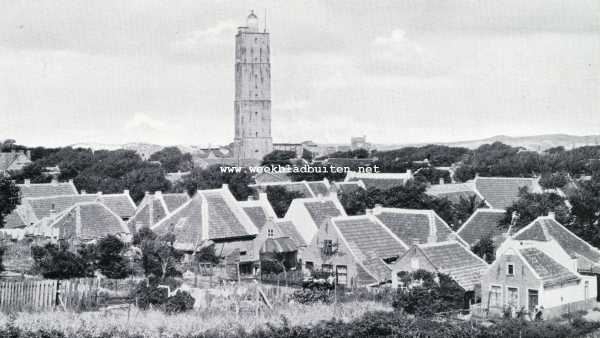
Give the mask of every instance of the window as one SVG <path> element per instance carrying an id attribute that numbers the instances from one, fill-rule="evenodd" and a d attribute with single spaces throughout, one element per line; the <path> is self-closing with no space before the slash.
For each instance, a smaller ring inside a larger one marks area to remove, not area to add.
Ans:
<path id="1" fill-rule="evenodd" d="M 305 268 L 310 271 L 313 271 L 314 269 L 314 263 L 310 261 L 306 261 L 305 264 Z"/>
<path id="2" fill-rule="evenodd" d="M 507 275 L 512 276 L 514 276 L 514 264 L 507 264 Z"/>
<path id="3" fill-rule="evenodd" d="M 324 254 L 329 255 L 333 253 L 333 241 L 331 240 L 324 240 L 323 250 Z"/>
<path id="4" fill-rule="evenodd" d="M 267 237 L 269 238 L 273 238 L 274 236 L 274 230 L 272 229 L 268 229 L 267 232 Z"/>
<path id="5" fill-rule="evenodd" d="M 507 303 L 514 308 L 517 309 L 519 308 L 519 303 L 518 288 L 514 287 L 507 287 Z"/>
<path id="6" fill-rule="evenodd" d="M 347 266 L 345 265 L 337 265 L 336 268 L 336 280 L 338 284 L 345 285 L 347 284 Z"/>
<path id="7" fill-rule="evenodd" d="M 322 267 L 322 271 L 326 273 L 331 274 L 333 273 L 333 265 L 329 264 L 323 264 Z"/>
<path id="8" fill-rule="evenodd" d="M 240 256 L 243 256 L 247 254 L 247 251 L 240 251 L 239 255 L 240 253 Z"/>

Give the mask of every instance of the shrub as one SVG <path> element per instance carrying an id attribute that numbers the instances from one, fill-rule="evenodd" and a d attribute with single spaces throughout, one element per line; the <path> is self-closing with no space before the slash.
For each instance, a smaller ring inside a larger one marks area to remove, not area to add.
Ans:
<path id="1" fill-rule="evenodd" d="M 136 287 L 133 291 L 131 297 L 133 302 L 141 309 L 148 309 L 152 305 L 156 306 L 160 306 L 166 302 L 168 297 L 168 292 L 166 288 L 158 288 L 158 284 L 154 283 L 148 283 L 145 281 L 141 281 Z"/>
<path id="2" fill-rule="evenodd" d="M 91 262 L 76 253 L 69 251 L 66 245 L 62 245 L 60 248 L 56 245 L 49 243 L 42 247 L 34 245 L 31 249 L 32 256 L 34 260 L 34 270 L 42 274 L 45 278 L 54 279 L 64 279 L 86 277 L 93 277 L 93 268 L 90 269 Z"/>
<path id="3" fill-rule="evenodd" d="M 453 279 L 446 275 L 440 273 L 436 274 L 423 270 L 416 270 L 418 271 L 408 273 L 403 271 L 399 275 L 400 282 L 403 288 L 399 289 L 393 299 L 392 304 L 394 308 L 403 310 L 408 313 L 423 316 L 430 316 L 436 313 L 445 312 L 462 309 L 464 305 L 464 291 Z"/>
<path id="4" fill-rule="evenodd" d="M 193 309 L 194 304 L 195 300 L 188 292 L 184 291 L 178 290 L 174 296 L 169 297 L 164 305 L 165 311 L 170 314 L 183 312 L 188 311 Z"/>

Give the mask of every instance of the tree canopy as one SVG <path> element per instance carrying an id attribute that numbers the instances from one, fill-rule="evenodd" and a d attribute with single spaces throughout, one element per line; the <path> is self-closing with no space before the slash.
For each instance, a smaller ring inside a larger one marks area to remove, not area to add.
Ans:
<path id="1" fill-rule="evenodd" d="M 20 193 L 18 187 L 10 180 L 4 177 L 0 176 L 0 228 L 4 227 L 5 223 L 5 217 L 11 213 L 20 203 Z"/>
<path id="2" fill-rule="evenodd" d="M 166 147 L 157 152 L 153 153 L 148 160 L 157 161 L 161 163 L 163 169 L 167 172 L 190 171 L 193 165 L 191 154 L 187 153 L 183 153 L 178 147 L 172 146 L 174 147 Z"/>
<path id="3" fill-rule="evenodd" d="M 223 184 L 227 184 L 232 194 L 239 200 L 246 200 L 253 192 L 249 185 L 254 182 L 252 174 L 248 169 L 244 169 L 239 172 L 223 172 L 219 165 L 214 165 L 205 169 L 199 168 L 194 168 L 189 175 L 184 176 L 181 182 L 176 183 L 174 190 L 179 191 L 186 191 L 191 196 L 195 194 L 197 190 L 212 189 L 221 188 Z"/>

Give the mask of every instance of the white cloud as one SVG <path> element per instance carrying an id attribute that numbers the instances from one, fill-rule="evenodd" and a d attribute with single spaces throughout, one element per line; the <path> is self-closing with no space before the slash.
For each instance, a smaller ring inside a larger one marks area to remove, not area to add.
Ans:
<path id="1" fill-rule="evenodd" d="M 165 131 L 168 124 L 160 120 L 150 116 L 144 113 L 135 113 L 133 117 L 126 123 L 124 129 L 128 131 L 138 129 L 149 129 L 157 131 Z"/>
<path id="2" fill-rule="evenodd" d="M 237 25 L 232 21 L 226 20 L 228 21 L 220 21 L 215 25 L 205 29 L 201 29 L 190 32 L 175 41 L 172 45 L 173 50 L 177 53 L 190 53 L 195 54 L 199 52 L 204 51 L 208 48 L 213 48 L 218 47 L 222 48 L 226 45 L 230 45 L 235 34 Z"/>

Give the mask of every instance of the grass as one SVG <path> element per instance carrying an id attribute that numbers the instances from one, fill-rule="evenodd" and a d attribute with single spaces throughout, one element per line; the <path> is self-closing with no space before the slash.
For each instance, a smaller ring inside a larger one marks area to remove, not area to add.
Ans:
<path id="1" fill-rule="evenodd" d="M 23 312 L 10 315 L 0 314 L 0 327 L 6 327 L 9 323 L 20 329 L 27 331 L 34 331 L 43 330 L 47 331 L 56 330 L 62 332 L 68 337 L 75 337 L 84 332 L 100 336 L 108 332 L 126 332 L 132 335 L 139 335 L 143 337 L 162 337 L 183 336 L 213 330 L 232 335 L 241 330 L 248 332 L 256 329 L 265 328 L 269 325 L 279 326 L 283 324 L 283 317 L 287 319 L 289 325 L 306 327 L 314 325 L 323 320 L 336 319 L 345 322 L 349 322 L 364 315 L 368 312 L 377 311 L 391 311 L 390 307 L 375 302 L 361 301 L 334 305 L 318 304 L 307 305 L 297 304 L 289 304 L 277 307 L 272 313 L 261 311 L 258 315 L 245 311 L 236 316 L 235 311 L 216 308 L 203 311 L 199 310 L 171 316 L 155 310 L 143 311 L 132 310 L 128 318 L 127 309 L 102 312 L 86 312 L 82 313 L 60 312 L 31 313 Z"/>

